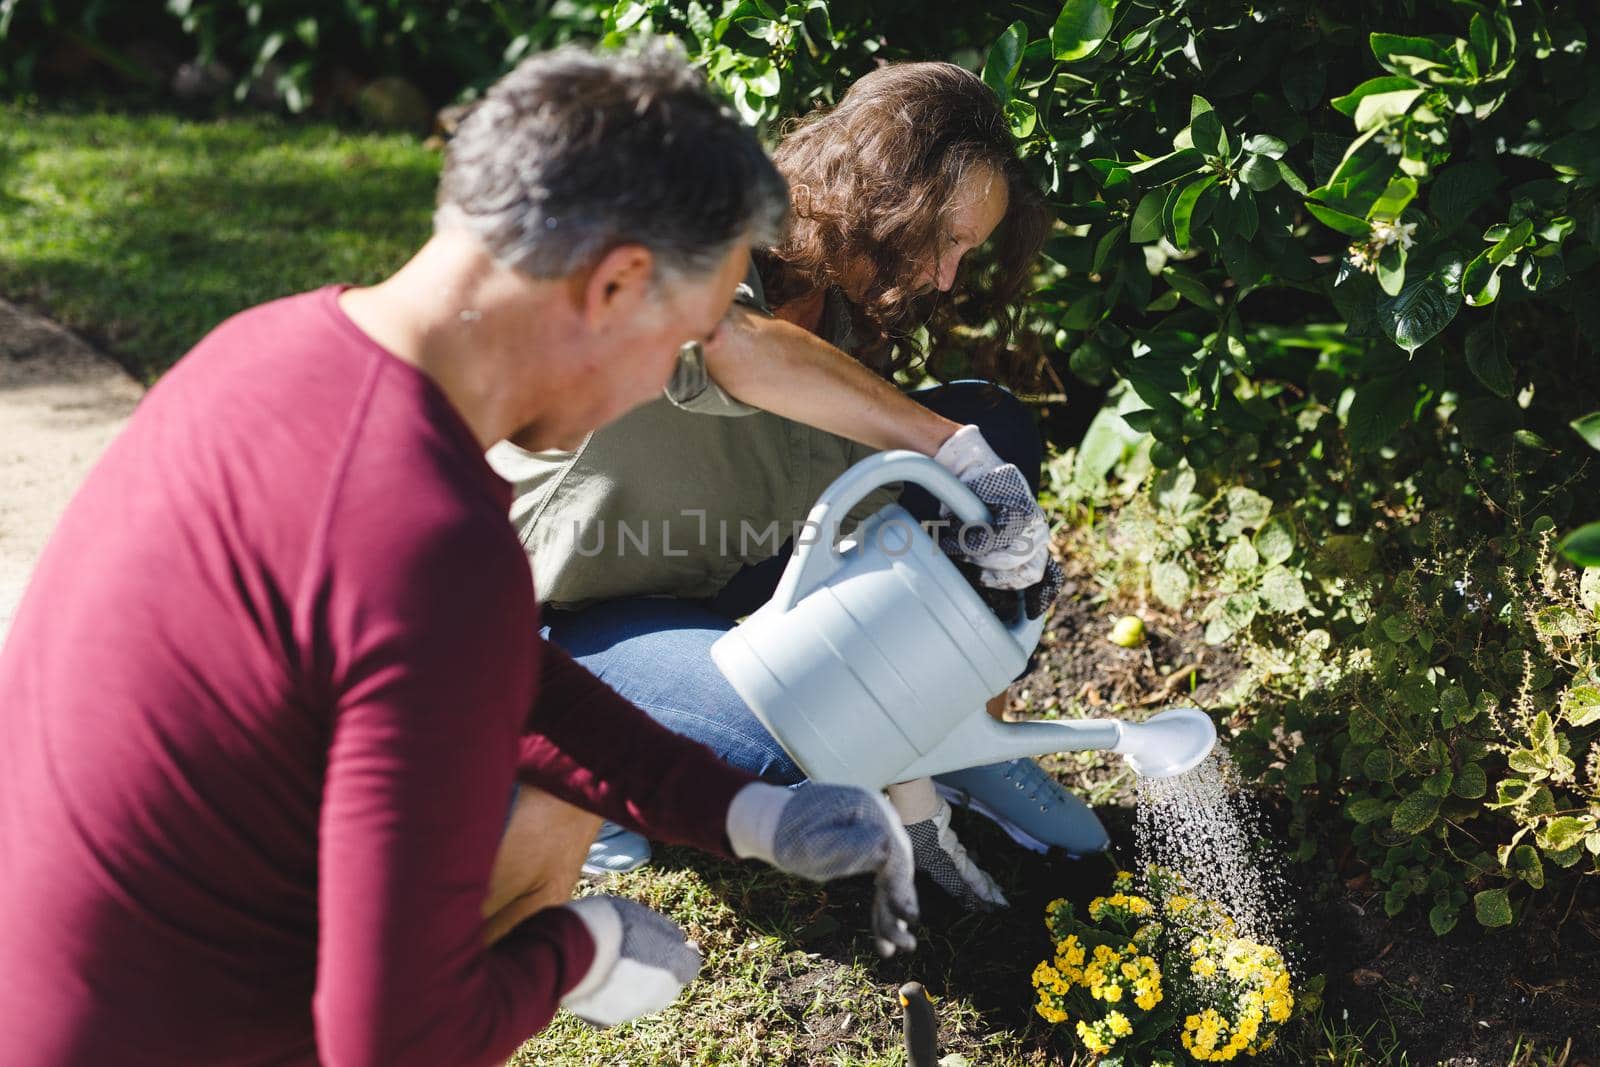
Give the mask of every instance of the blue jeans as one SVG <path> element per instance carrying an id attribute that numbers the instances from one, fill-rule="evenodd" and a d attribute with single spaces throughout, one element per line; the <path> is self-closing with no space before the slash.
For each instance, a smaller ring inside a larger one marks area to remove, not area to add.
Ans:
<path id="1" fill-rule="evenodd" d="M 763 727 L 711 661 L 709 647 L 741 618 L 771 598 L 793 547 L 787 543 L 774 558 L 742 568 L 717 596 L 707 600 L 649 597 L 609 600 L 578 611 L 547 611 L 541 633 L 668 729 L 704 744 L 726 762 L 780 785 L 802 782 L 805 775 Z M 1017 465 L 1037 493 L 1043 450 L 1033 415 L 1015 397 L 990 383 L 963 381 L 916 391 L 910 397 L 957 423 L 977 425 L 1001 458 Z M 900 502 L 916 519 L 937 520 L 940 505 L 921 487 L 907 485 Z"/>

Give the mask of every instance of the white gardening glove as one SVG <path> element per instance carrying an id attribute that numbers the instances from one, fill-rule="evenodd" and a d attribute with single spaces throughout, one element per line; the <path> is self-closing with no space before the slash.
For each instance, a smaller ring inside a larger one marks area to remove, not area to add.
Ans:
<path id="1" fill-rule="evenodd" d="M 872 921 L 877 948 L 884 957 L 916 948 L 916 940 L 907 927 L 918 915 L 911 843 L 895 812 L 881 795 L 850 786 L 811 783 L 791 789 L 758 782 L 745 786 L 732 801 L 727 818 L 727 834 L 736 857 L 757 858 L 785 872 L 818 882 L 870 872 L 877 876 Z"/>
<path id="2" fill-rule="evenodd" d="M 972 861 L 950 827 L 951 807 L 936 793 L 931 779 L 925 778 L 889 786 L 886 790 L 912 841 L 916 867 L 928 875 L 943 889 L 969 910 L 986 911 L 1009 906 L 1009 902 L 993 879 Z"/>
<path id="3" fill-rule="evenodd" d="M 989 588 L 1026 591 L 1028 616 L 1035 617 L 1052 604 L 1063 583 L 1061 569 L 1049 554 L 1050 527 L 1019 468 L 1004 461 L 994 452 L 975 425 L 965 425 L 951 435 L 932 458 L 956 477 L 987 506 L 992 520 L 984 526 L 951 525 L 941 536 L 940 545 L 947 554 L 962 558 L 981 569 L 980 582 Z M 949 508 L 942 508 L 942 517 L 950 518 Z"/>
<path id="4" fill-rule="evenodd" d="M 561 1000 L 562 1005 L 589 1024 L 603 1029 L 657 1011 L 671 1003 L 696 975 L 701 964 L 700 953 L 685 941 L 683 932 L 675 923 L 641 904 L 613 896 L 591 896 L 562 905 L 580 917 L 595 943 L 595 956 L 585 977 Z"/>

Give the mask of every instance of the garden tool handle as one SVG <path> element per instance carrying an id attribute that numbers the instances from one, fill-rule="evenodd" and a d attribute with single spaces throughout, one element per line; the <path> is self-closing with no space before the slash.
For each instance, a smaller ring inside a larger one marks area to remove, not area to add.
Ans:
<path id="1" fill-rule="evenodd" d="M 919 484 L 948 507 L 956 520 L 973 525 L 990 521 L 987 507 L 951 473 L 927 456 L 910 450 L 891 450 L 875 454 L 847 469 L 825 489 L 808 514 L 803 533 L 779 582 L 771 602 L 777 611 L 788 611 L 829 577 L 840 563 L 837 545 L 838 526 L 848 512 L 875 490 L 887 484 L 909 481 Z"/>

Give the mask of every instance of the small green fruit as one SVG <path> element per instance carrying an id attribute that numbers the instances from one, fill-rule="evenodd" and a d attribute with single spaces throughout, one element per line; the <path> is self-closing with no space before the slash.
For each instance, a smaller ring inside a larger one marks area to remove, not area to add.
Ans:
<path id="1" fill-rule="evenodd" d="M 1150 432 L 1159 441 L 1175 445 L 1181 442 L 1183 438 L 1182 423 L 1180 417 L 1165 411 L 1157 411 L 1152 419 Z"/>
<path id="2" fill-rule="evenodd" d="M 1133 648 L 1141 646 L 1145 640 L 1145 627 L 1142 619 L 1137 616 L 1122 616 L 1114 625 L 1110 635 L 1110 641 L 1124 648 Z"/>
<path id="3" fill-rule="evenodd" d="M 1152 464 L 1159 469 L 1170 469 L 1177 466 L 1183 460 L 1183 453 L 1178 447 L 1163 441 L 1158 440 L 1151 446 L 1150 457 Z"/>

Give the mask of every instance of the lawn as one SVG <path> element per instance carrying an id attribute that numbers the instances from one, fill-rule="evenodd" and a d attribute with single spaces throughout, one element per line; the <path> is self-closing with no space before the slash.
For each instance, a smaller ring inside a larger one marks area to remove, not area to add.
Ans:
<path id="1" fill-rule="evenodd" d="M 427 236 L 440 157 L 411 137 L 349 132 L 326 125 L 283 122 L 264 115 L 200 123 L 162 114 L 79 113 L 0 105 L 0 293 L 43 310 L 106 349 L 138 377 L 150 382 L 223 318 L 256 303 L 333 282 L 370 283 L 395 269 Z"/>

